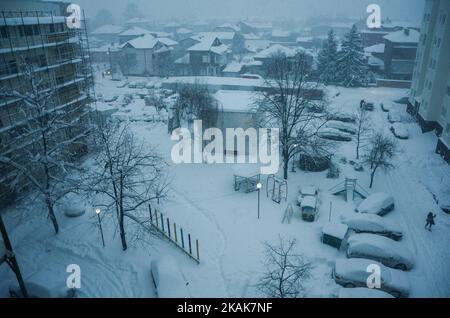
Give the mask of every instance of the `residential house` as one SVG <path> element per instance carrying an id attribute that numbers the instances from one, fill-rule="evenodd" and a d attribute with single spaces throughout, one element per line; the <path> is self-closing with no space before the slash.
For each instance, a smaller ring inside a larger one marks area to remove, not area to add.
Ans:
<path id="1" fill-rule="evenodd" d="M 137 75 L 141 76 L 158 75 L 167 75 L 171 49 L 161 41 L 161 39 L 156 38 L 149 34 L 145 34 L 145 35 L 134 39 L 127 42 L 122 45 L 120 60 L 116 61 L 121 67 L 123 75 Z"/>
<path id="2" fill-rule="evenodd" d="M 105 44 L 109 43 L 118 42 L 118 35 L 125 30 L 122 26 L 107 24 L 109 25 L 104 25 L 97 28 L 91 32 L 91 35 Z"/>
<path id="3" fill-rule="evenodd" d="M 118 34 L 119 43 L 121 44 L 131 40 L 137 37 L 140 37 L 150 32 L 146 29 L 139 27 L 135 27 L 137 26 L 129 28 Z"/>
<path id="4" fill-rule="evenodd" d="M 405 28 L 405 29 L 395 32 L 389 34 L 384 37 L 385 41 L 385 50 L 384 54 L 385 74 L 386 78 L 390 79 L 411 81 L 416 55 L 417 47 L 419 40 L 420 34 L 417 30 Z"/>

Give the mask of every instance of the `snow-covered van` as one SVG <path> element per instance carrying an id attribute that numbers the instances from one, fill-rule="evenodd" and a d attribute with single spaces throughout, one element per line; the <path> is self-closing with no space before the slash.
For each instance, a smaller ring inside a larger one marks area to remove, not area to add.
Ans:
<path id="1" fill-rule="evenodd" d="M 394 199 L 391 195 L 386 193 L 380 192 L 378 193 L 374 193 L 370 195 L 359 204 L 355 211 L 361 213 L 367 213 L 374 214 L 383 215 L 393 210 L 395 206 Z"/>

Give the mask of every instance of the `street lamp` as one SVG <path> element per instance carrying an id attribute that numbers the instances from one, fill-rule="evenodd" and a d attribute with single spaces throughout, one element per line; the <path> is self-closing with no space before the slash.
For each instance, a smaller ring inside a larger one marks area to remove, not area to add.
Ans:
<path id="1" fill-rule="evenodd" d="M 297 150 L 296 150 L 298 146 L 298 144 L 295 144 L 293 145 L 294 149 L 294 153 L 292 157 L 292 171 L 290 172 L 296 172 L 295 167 L 295 156 L 297 152 Z"/>
<path id="2" fill-rule="evenodd" d="M 95 210 L 96 213 L 98 218 L 99 227 L 101 235 L 103 247 L 105 247 L 105 244 L 103 232 L 102 228 L 100 215 L 101 211 L 101 209 L 97 207 Z"/>
<path id="3" fill-rule="evenodd" d="M 260 190 L 262 187 L 262 186 L 261 182 L 257 182 L 256 186 L 258 194 L 258 220 L 260 217 Z"/>

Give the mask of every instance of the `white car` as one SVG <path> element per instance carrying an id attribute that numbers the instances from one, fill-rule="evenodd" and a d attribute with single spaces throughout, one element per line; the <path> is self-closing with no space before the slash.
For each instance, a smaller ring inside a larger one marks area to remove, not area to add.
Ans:
<path id="1" fill-rule="evenodd" d="M 398 110 L 391 109 L 388 114 L 388 121 L 391 123 L 401 122 L 402 120 L 402 116 Z"/>
<path id="2" fill-rule="evenodd" d="M 337 141 L 351 141 L 352 139 L 351 135 L 340 130 L 332 128 L 326 127 L 321 129 L 320 129 L 317 134 L 320 138 Z"/>
<path id="3" fill-rule="evenodd" d="M 337 112 L 339 113 L 333 113 L 329 115 L 328 119 L 330 120 L 334 120 L 343 122 L 348 123 L 356 123 L 356 115 L 349 113 L 341 112 Z"/>
<path id="4" fill-rule="evenodd" d="M 406 125 L 398 122 L 395 123 L 390 126 L 390 130 L 393 134 L 396 137 L 400 139 L 408 139 L 409 137 L 409 133 L 408 129 Z"/>
<path id="5" fill-rule="evenodd" d="M 405 246 L 403 243 L 395 241 L 386 237 L 373 234 L 362 233 L 364 234 L 355 234 L 349 237 L 347 241 L 348 244 L 347 249 L 347 258 L 365 258 L 381 262 L 383 264 L 390 267 L 403 270 L 408 270 L 414 267 L 414 260 L 413 256 Z"/>
<path id="6" fill-rule="evenodd" d="M 188 285 L 176 262 L 173 258 L 167 256 L 157 260 L 152 260 L 151 265 L 151 273 L 154 284 L 159 298 L 189 298 L 190 296 L 187 286 Z"/>
<path id="7" fill-rule="evenodd" d="M 342 216 L 341 219 L 342 223 L 346 224 L 351 229 L 357 233 L 371 233 L 385 236 L 395 240 L 400 240 L 402 237 L 402 233 L 399 226 L 387 220 L 380 216 L 373 214 L 354 214 L 350 216 Z"/>
<path id="8" fill-rule="evenodd" d="M 395 269 L 388 268 L 382 264 L 369 259 L 337 259 L 333 269 L 332 276 L 336 283 L 350 289 L 361 287 L 367 287 L 367 280 L 373 273 L 371 266 L 377 266 L 380 270 L 380 286 L 379 290 L 386 292 L 396 297 L 408 297 L 410 292 L 410 284 L 406 273 Z"/>
<path id="9" fill-rule="evenodd" d="M 333 120 L 326 122 L 325 127 L 336 129 L 337 129 L 346 133 L 352 134 L 352 135 L 356 134 L 357 131 L 354 125 L 350 123 L 346 123 L 341 121 Z"/>
<path id="10" fill-rule="evenodd" d="M 395 206 L 394 199 L 391 195 L 386 193 L 381 192 L 375 193 L 370 195 L 359 204 L 355 211 L 361 213 L 367 213 L 371 214 L 384 215 L 389 212 L 393 210 Z"/>
<path id="11" fill-rule="evenodd" d="M 389 298 L 393 298 L 395 297 L 385 292 L 378 289 L 373 289 L 361 287 L 357 287 L 355 288 L 341 288 L 339 291 L 338 298 Z"/>

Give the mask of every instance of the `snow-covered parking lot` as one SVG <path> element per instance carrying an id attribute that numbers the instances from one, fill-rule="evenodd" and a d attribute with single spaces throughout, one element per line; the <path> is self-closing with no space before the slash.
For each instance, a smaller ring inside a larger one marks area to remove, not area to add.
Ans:
<path id="1" fill-rule="evenodd" d="M 367 189 L 370 181 L 369 168 L 356 173 L 349 161 L 355 159 L 355 142 L 338 142 L 335 156 L 346 160 L 338 160 L 341 179 L 327 179 L 326 172 L 290 172 L 288 182 L 288 197 L 279 204 L 266 197 L 266 177 L 262 178 L 260 219 L 257 218 L 258 196 L 256 192 L 246 193 L 234 191 L 232 164 L 172 164 L 170 157 L 172 144 L 166 123 L 154 120 L 154 115 L 160 116 L 153 107 L 145 106 L 144 100 L 136 98 L 128 105 L 120 106 L 124 94 L 141 91 L 139 89 L 117 88 L 117 82 L 99 78 L 95 91 L 105 96 L 118 95 L 117 101 L 98 103 L 102 109 L 119 109 L 114 115 L 123 120 L 131 119 L 130 126 L 134 133 L 166 158 L 172 180 L 169 200 L 161 204 L 164 213 L 200 240 L 200 265 L 194 262 L 168 242 L 154 237 L 145 237 L 144 242 L 138 242 L 125 252 L 121 251 L 118 235 L 114 231 L 115 223 L 104 223 L 106 247 L 102 247 L 93 208 L 80 218 L 72 219 L 59 215 L 62 231 L 55 237 L 38 203 L 23 214 L 18 206 L 4 214 L 25 279 L 39 278 L 40 273 L 52 271 L 54 280 L 50 284 L 65 284 L 67 264 L 79 264 L 82 272 L 80 295 L 88 297 L 156 297 L 150 273 L 150 261 L 168 253 L 175 258 L 189 284 L 188 289 L 191 297 L 248 297 L 261 296 L 255 286 L 263 270 L 264 242 L 276 242 L 279 236 L 296 238 L 296 250 L 313 264 L 311 277 L 305 284 L 305 296 L 310 297 L 337 297 L 341 287 L 335 283 L 331 275 L 335 260 L 346 257 L 345 253 L 321 242 L 321 228 L 330 220 L 339 222 L 341 215 L 351 215 L 359 201 L 346 202 L 343 197 L 332 195 L 329 190 L 347 175 L 355 175 L 359 183 Z M 403 233 L 401 244 L 415 256 L 415 267 L 407 273 L 411 286 L 410 297 L 450 297 L 450 216 L 440 210 L 434 198 L 442 199 L 450 197 L 450 167 L 434 151 L 437 137 L 432 133 L 422 134 L 418 125 L 411 119 L 406 125 L 409 131 L 409 140 L 398 140 L 402 152 L 396 159 L 396 167 L 387 173 L 377 172 L 372 192 L 384 191 L 391 194 L 395 200 L 395 210 L 382 217 L 399 224 Z M 356 112 L 361 99 L 375 103 L 375 109 L 369 115 L 375 129 L 391 134 L 386 112 L 381 111 L 380 103 L 389 104 L 407 95 L 407 90 L 387 88 L 356 88 L 328 87 L 328 97 L 332 108 L 337 111 Z M 316 184 L 319 189 L 320 202 L 318 219 L 311 223 L 302 220 L 296 202 L 300 187 Z M 6 297 L 8 285 L 14 282 L 14 277 L 6 266 L 1 266 L 0 295 Z M 431 233 L 424 228 L 426 215 L 430 211 L 437 214 L 436 224 Z M 281 223 L 288 202 L 295 208 L 291 223 Z M 407 105 L 394 104 L 402 113 Z"/>

